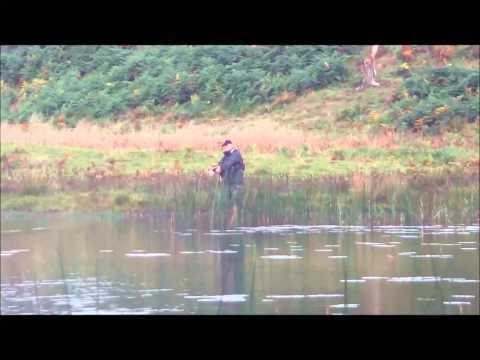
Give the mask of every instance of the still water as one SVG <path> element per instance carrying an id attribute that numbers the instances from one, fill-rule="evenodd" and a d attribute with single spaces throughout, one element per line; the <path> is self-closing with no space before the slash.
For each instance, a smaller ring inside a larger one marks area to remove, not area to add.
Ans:
<path id="1" fill-rule="evenodd" d="M 221 226 L 216 222 L 187 221 L 186 211 L 178 208 L 173 212 L 162 209 L 151 209 L 134 215 L 116 211 L 63 214 L 2 213 L 1 244 L 1 314 L 280 314 L 360 315 L 366 314 L 479 314 L 479 226 L 474 213 L 462 218 L 464 223 L 422 224 L 408 223 L 329 223 L 329 216 L 311 216 L 288 222 L 261 221 L 247 205 L 244 216 L 230 226 Z M 281 215 L 283 209 L 273 207 L 270 212 L 279 218 L 292 219 Z M 450 209 L 450 218 L 455 219 L 454 211 Z M 397 211 L 402 213 L 402 207 L 397 205 Z"/>

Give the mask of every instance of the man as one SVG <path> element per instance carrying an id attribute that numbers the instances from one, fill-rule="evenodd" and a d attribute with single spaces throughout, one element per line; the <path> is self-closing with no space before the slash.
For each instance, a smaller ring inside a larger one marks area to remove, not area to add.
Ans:
<path id="1" fill-rule="evenodd" d="M 222 150 L 224 155 L 218 165 L 213 168 L 214 172 L 220 175 L 224 184 L 234 187 L 242 186 L 244 180 L 243 178 L 245 167 L 242 157 L 238 149 L 235 148 L 233 144 L 230 140 L 226 140 L 222 145 Z"/>
<path id="2" fill-rule="evenodd" d="M 222 198 L 229 201 L 228 202 L 232 207 L 230 211 L 230 218 L 229 223 L 231 224 L 238 210 L 238 207 L 242 208 L 245 164 L 239 150 L 233 145 L 232 141 L 226 140 L 222 145 L 223 157 L 217 165 L 213 167 L 212 171 L 220 176 L 224 185 L 222 192 Z"/>

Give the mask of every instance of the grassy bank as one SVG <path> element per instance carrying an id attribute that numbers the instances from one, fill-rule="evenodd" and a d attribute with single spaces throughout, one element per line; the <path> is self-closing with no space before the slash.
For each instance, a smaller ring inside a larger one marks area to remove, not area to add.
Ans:
<path id="1" fill-rule="evenodd" d="M 211 188 L 215 188 L 215 180 L 204 173 L 205 169 L 219 160 L 220 154 L 188 149 L 174 151 L 134 150 L 125 149 L 105 150 L 2 143 L 1 150 L 3 162 L 1 191 L 1 210 L 56 211 L 114 209 L 124 210 L 141 208 L 148 205 L 166 208 L 176 201 L 171 193 L 183 192 L 178 179 L 187 179 Z M 372 148 L 366 147 L 335 149 L 313 152 L 305 145 L 295 150 L 284 148 L 268 153 L 259 151 L 253 147 L 248 147 L 244 153 L 247 169 L 247 179 L 258 179 L 274 177 L 281 179 L 286 175 L 295 182 L 313 178 L 344 177 L 352 186 L 371 176 L 402 176 L 406 177 L 431 176 L 448 173 L 467 177 L 478 176 L 478 152 L 464 147 L 450 146 L 436 149 L 425 146 L 405 144 L 394 148 Z M 177 186 L 169 195 L 165 195 L 165 188 Z M 6 157 L 10 161 L 8 170 L 5 166 Z M 159 188 L 151 192 L 153 185 Z"/>
<path id="2" fill-rule="evenodd" d="M 269 153 L 260 152 L 253 147 L 248 147 L 243 153 L 247 167 L 247 174 L 272 176 L 287 175 L 300 178 L 304 177 L 330 175 L 343 175 L 353 173 L 367 174 L 372 173 L 386 174 L 391 173 L 430 173 L 446 171 L 463 171 L 474 170 L 478 165 L 478 154 L 475 150 L 453 145 L 435 149 L 427 146 L 405 144 L 392 148 L 370 148 L 366 146 L 360 146 L 356 148 L 337 148 L 320 151 L 311 151 L 307 144 L 294 150 L 284 147 Z M 9 178 L 40 174 L 54 178 L 61 174 L 65 177 L 73 176 L 86 179 L 93 174 L 103 177 L 133 175 L 145 177 L 155 173 L 196 174 L 205 172 L 207 167 L 217 162 L 222 154 L 189 149 L 173 151 L 137 150 L 121 149 L 103 150 L 62 147 L 52 147 L 37 145 L 16 145 L 8 143 L 2 143 L 0 155 L 16 159 L 8 172 Z"/>

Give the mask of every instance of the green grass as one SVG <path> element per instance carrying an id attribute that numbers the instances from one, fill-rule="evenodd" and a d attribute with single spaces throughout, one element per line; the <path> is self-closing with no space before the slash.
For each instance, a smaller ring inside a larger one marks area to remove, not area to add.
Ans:
<path id="1" fill-rule="evenodd" d="M 97 150 L 66 147 L 61 148 L 57 147 L 53 148 L 39 145 L 23 145 L 19 146 L 2 142 L 1 151 L 1 155 L 20 149 L 22 155 L 27 157 L 31 162 L 36 163 L 46 161 L 53 167 L 55 161 L 61 160 L 66 153 L 71 155 L 71 159 L 67 161 L 66 170 L 70 172 L 74 169 L 84 171 L 94 163 L 98 167 L 107 166 L 107 160 L 112 159 L 116 160 L 119 173 L 123 175 L 135 174 L 136 170 L 143 171 L 151 171 L 156 172 L 173 168 L 177 160 L 184 171 L 188 173 L 201 171 L 206 169 L 210 165 L 218 161 L 218 157 L 213 156 L 195 151 L 183 150 L 175 152 L 162 152 L 147 150 L 117 150 L 103 151 Z"/>
<path id="2" fill-rule="evenodd" d="M 248 174 L 258 174 L 279 175 L 286 174 L 299 177 L 344 174 L 354 171 L 368 173 L 372 171 L 389 173 L 397 171 L 404 172 L 414 163 L 419 172 L 428 172 L 433 169 L 446 168 L 460 164 L 476 156 L 475 151 L 453 146 L 437 149 L 403 146 L 396 148 L 387 149 L 369 148 L 358 148 L 326 151 L 321 153 L 312 153 L 306 148 L 302 148 L 295 151 L 284 149 L 274 153 L 260 153 L 253 148 L 244 154 Z M 52 172 L 55 168 L 55 161 L 60 160 L 66 152 L 72 156 L 66 165 L 67 174 L 74 170 L 84 171 L 94 162 L 98 168 L 108 168 L 107 159 L 115 159 L 118 175 L 131 175 L 137 172 L 157 172 L 170 171 L 175 168 L 177 162 L 180 166 L 180 170 L 185 173 L 197 173 L 205 170 L 220 159 L 221 155 L 215 156 L 188 149 L 174 152 L 162 152 L 147 150 L 119 150 L 102 152 L 97 150 L 70 148 L 54 148 L 30 145 L 26 146 L 15 146 L 8 144 L 2 144 L 1 150 L 2 155 L 19 148 L 32 164 L 45 160 Z M 38 188 L 27 190 L 25 195 L 37 193 Z M 337 160 L 332 160 L 335 153 L 343 155 Z"/>
<path id="3" fill-rule="evenodd" d="M 1 199 L 1 210 L 26 211 L 42 212 L 61 211 L 68 211 L 74 209 L 75 199 L 75 195 L 68 193 L 61 193 L 41 196 L 37 195 L 23 195 L 3 194 L 2 192 Z"/>

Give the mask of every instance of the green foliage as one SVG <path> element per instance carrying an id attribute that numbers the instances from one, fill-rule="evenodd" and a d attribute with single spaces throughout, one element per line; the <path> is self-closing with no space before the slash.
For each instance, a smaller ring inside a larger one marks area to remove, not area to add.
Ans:
<path id="1" fill-rule="evenodd" d="M 128 194 L 124 193 L 119 193 L 121 194 L 117 194 L 114 198 L 114 203 L 118 206 L 122 206 L 127 204 L 130 202 L 130 198 Z"/>
<path id="2" fill-rule="evenodd" d="M 290 158 L 294 156 L 294 152 L 286 147 L 282 147 L 278 150 L 278 154 L 285 157 Z"/>
<path id="3" fill-rule="evenodd" d="M 336 120 L 339 121 L 343 121 L 352 122 L 361 120 L 365 120 L 365 116 L 364 116 L 368 110 L 365 106 L 362 106 L 358 104 L 357 104 L 351 108 L 348 108 L 341 111 L 338 115 Z"/>
<path id="4" fill-rule="evenodd" d="M 479 118 L 479 70 L 446 66 L 441 68 L 427 68 L 414 74 L 406 81 L 397 94 L 397 100 L 394 104 L 391 114 L 398 119 L 398 125 L 402 128 L 416 128 L 429 129 L 443 127 L 460 118 L 471 123 Z"/>
<path id="5" fill-rule="evenodd" d="M 307 156 L 311 155 L 311 151 L 308 145 L 306 144 L 302 144 L 298 150 L 297 152 L 300 157 L 309 157 Z"/>
<path id="6" fill-rule="evenodd" d="M 11 108 L 12 104 L 16 101 L 16 96 L 15 91 L 10 88 L 4 87 L 1 91 L 0 111 L 0 115 L 1 119 L 7 119 L 11 118 L 13 114 L 12 113 Z"/>
<path id="7" fill-rule="evenodd" d="M 338 50 L 342 47 L 328 46 L 141 46 L 135 47 L 106 46 L 17 46 L 1 56 L 1 78 L 7 85 L 20 91 L 20 86 L 42 78 L 47 84 L 27 92 L 14 115 L 8 108 L 16 94 L 6 94 L 7 105 L 2 105 L 2 117 L 14 121 L 26 121 L 34 112 L 49 118 L 64 114 L 72 126 L 81 118 L 101 119 L 112 118 L 129 109 L 139 108 L 146 113 L 156 114 L 172 108 L 190 117 L 198 116 L 219 105 L 233 113 L 241 113 L 257 105 L 270 101 L 285 90 L 300 93 L 308 89 L 316 89 L 346 80 L 348 74 L 343 55 Z"/>
<path id="8" fill-rule="evenodd" d="M 468 158 L 470 154 L 462 149 L 453 147 L 448 147 L 432 151 L 432 156 L 433 160 L 438 162 L 447 164 L 452 162 L 464 160 Z"/>

